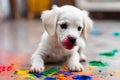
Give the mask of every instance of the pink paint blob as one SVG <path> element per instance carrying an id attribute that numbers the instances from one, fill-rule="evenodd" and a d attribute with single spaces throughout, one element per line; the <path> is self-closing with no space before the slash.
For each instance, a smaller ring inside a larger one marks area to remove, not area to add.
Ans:
<path id="1" fill-rule="evenodd" d="M 62 43 L 65 48 L 70 50 L 71 49 L 75 46 L 74 45 L 70 45 L 70 41 L 68 37 L 67 39 L 65 39 Z"/>

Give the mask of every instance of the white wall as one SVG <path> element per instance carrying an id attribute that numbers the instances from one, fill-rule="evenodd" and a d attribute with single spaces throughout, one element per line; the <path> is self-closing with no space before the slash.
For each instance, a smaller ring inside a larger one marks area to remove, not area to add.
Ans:
<path id="1" fill-rule="evenodd" d="M 0 17 L 2 14 L 2 18 L 5 18 L 9 16 L 11 12 L 10 11 L 10 7 L 9 0 L 0 0 L 0 15 L 1 13 Z"/>

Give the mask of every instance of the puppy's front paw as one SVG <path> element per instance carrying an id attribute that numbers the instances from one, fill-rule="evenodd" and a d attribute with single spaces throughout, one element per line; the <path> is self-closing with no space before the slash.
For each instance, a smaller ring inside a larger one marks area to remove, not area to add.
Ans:
<path id="1" fill-rule="evenodd" d="M 35 72 L 43 72 L 45 68 L 43 65 L 38 64 L 34 63 L 36 64 L 32 64 L 30 71 Z"/>
<path id="2" fill-rule="evenodd" d="M 80 71 L 84 70 L 83 66 L 78 62 L 74 62 L 76 63 L 70 63 L 68 64 L 69 70 L 74 71 Z"/>

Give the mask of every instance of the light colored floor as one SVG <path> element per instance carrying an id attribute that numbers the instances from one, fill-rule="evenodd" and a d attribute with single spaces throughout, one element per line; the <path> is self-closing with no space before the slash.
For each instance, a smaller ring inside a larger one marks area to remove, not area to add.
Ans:
<path id="1" fill-rule="evenodd" d="M 22 63 L 22 65 L 26 65 L 23 63 L 26 62 L 28 66 L 29 64 L 29 59 L 31 55 L 37 47 L 38 44 L 42 33 L 43 33 L 43 29 L 44 30 L 40 20 L 32 20 L 30 21 L 23 19 L 19 20 L 13 20 L 0 22 L 0 57 L 1 55 L 0 61 L 0 65 L 4 64 L 8 64 L 14 62 L 18 63 Z M 120 21 L 108 21 L 104 20 L 98 21 L 99 20 L 94 20 L 94 27 L 102 32 L 101 33 L 100 35 L 94 35 L 90 34 L 88 39 L 85 51 L 86 57 L 87 55 L 88 60 L 101 60 L 101 61 L 109 63 L 109 67 L 105 69 L 108 71 L 112 71 L 112 72 L 116 71 L 120 71 L 120 53 L 117 54 L 113 57 L 107 58 L 109 57 L 100 57 L 98 54 L 102 52 L 106 52 L 111 51 L 115 49 L 118 49 L 120 52 L 120 36 L 117 37 L 113 36 L 114 31 L 115 32 L 119 32 L 120 34 Z M 8 59 L 9 56 L 10 58 L 12 54 L 16 55 L 17 56 L 21 55 L 21 58 L 11 57 L 13 58 Z M 107 80 L 120 80 L 120 79 L 114 78 L 112 78 L 110 79 Z M 24 59 L 24 62 L 22 62 L 20 62 L 23 61 Z M 21 59 L 21 60 L 22 61 L 18 61 L 20 60 Z M 25 56 L 26 55 L 28 56 Z M 7 58 L 7 61 L 6 59 Z"/>

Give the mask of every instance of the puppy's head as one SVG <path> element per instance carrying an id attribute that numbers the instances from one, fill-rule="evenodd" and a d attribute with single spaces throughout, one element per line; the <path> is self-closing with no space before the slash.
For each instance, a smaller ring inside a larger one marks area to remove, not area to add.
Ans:
<path id="1" fill-rule="evenodd" d="M 54 6 L 52 10 L 44 11 L 42 14 L 41 18 L 44 26 L 49 35 L 52 36 L 57 35 L 58 39 L 58 41 L 61 45 L 62 44 L 63 47 L 67 49 L 71 49 L 78 44 L 79 44 L 78 42 L 80 38 L 82 38 L 86 40 L 88 34 L 92 28 L 92 22 L 90 18 L 88 17 L 88 13 L 85 11 L 84 11 L 72 6 L 67 5 L 65 6 L 60 7 Z"/>

